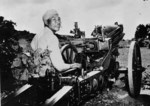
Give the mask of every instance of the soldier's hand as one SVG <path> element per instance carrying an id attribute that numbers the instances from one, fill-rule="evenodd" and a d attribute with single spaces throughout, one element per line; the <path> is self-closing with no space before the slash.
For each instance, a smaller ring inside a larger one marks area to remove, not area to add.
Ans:
<path id="1" fill-rule="evenodd" d="M 74 63 L 70 65 L 70 68 L 75 69 L 83 67 L 82 66 L 82 65 L 78 63 Z"/>

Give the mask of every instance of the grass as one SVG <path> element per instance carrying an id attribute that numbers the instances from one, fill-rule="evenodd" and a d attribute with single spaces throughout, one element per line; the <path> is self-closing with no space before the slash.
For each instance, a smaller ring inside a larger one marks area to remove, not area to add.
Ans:
<path id="1" fill-rule="evenodd" d="M 142 61 L 142 66 L 146 68 L 146 71 L 150 71 L 150 49 L 144 48 L 140 48 Z M 118 56 L 117 60 L 120 64 L 120 66 L 124 66 L 127 67 L 128 60 L 128 56 L 129 48 L 123 48 L 119 49 L 119 51 L 120 55 Z"/>

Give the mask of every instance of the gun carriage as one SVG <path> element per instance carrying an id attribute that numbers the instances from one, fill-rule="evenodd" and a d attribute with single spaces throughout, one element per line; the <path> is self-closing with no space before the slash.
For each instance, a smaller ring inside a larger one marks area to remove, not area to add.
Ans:
<path id="1" fill-rule="evenodd" d="M 119 56 L 118 49 L 118 43 L 122 40 L 124 35 L 123 30 L 123 25 L 116 25 L 114 26 L 105 26 L 101 27 L 99 31 L 95 30 L 96 35 L 100 34 L 94 38 L 77 38 L 70 40 L 61 42 L 61 51 L 63 58 L 66 63 L 70 63 L 77 62 L 82 64 L 82 69 L 71 70 L 71 69 L 65 72 L 61 73 L 51 72 L 47 73 L 45 77 L 39 78 L 31 78 L 27 84 L 22 87 L 10 97 L 6 100 L 2 101 L 2 105 L 5 106 L 15 104 L 32 106 L 39 105 L 51 106 L 64 105 L 73 106 L 79 105 L 92 94 L 95 94 L 101 91 L 105 86 L 109 79 L 113 78 L 117 79 L 120 73 L 125 73 L 126 79 L 128 90 L 130 96 L 135 98 L 140 94 L 141 78 L 141 74 L 143 70 L 141 59 L 140 49 L 138 44 L 136 41 L 132 41 L 129 49 L 128 60 L 128 67 L 120 67 L 119 62 L 115 60 Z"/>

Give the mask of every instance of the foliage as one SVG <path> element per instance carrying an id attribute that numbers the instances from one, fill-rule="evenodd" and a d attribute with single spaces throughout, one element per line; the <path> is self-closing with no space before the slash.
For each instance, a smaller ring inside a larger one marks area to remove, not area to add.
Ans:
<path id="1" fill-rule="evenodd" d="M 136 29 L 135 36 L 136 39 L 141 38 L 145 38 L 146 37 L 147 31 L 145 25 L 141 24 L 139 25 L 138 25 Z"/>
<path id="2" fill-rule="evenodd" d="M 13 37 L 13 34 L 17 31 L 14 29 L 14 25 L 17 25 L 14 22 L 5 20 L 4 19 L 3 17 L 0 17 L 1 21 L 0 22 L 0 54 L 2 58 L 0 59 L 1 65 L 1 70 L 3 71 L 10 70 L 10 66 L 13 59 L 16 54 L 19 50 L 19 48 L 15 37 Z M 13 49 L 14 48 L 16 49 Z"/>
<path id="3" fill-rule="evenodd" d="M 23 50 L 24 49 L 20 47 L 19 44 L 18 40 L 22 38 L 23 38 L 30 42 L 34 36 L 35 34 L 29 32 L 24 30 L 25 31 L 18 31 L 15 29 L 16 23 L 15 23 L 11 21 L 5 20 L 4 17 L 0 16 L 0 53 L 1 57 L 0 62 L 1 63 L 0 66 L 1 71 L 2 75 L 2 84 L 6 79 L 10 79 L 8 78 L 12 77 L 11 68 L 11 66 L 13 62 L 14 58 L 16 58 Z"/>
<path id="4" fill-rule="evenodd" d="M 150 41 L 150 24 L 148 24 L 146 25 L 147 33 L 147 37 Z"/>
<path id="5" fill-rule="evenodd" d="M 46 71 L 54 72 L 55 71 L 53 67 L 49 56 L 50 52 L 48 49 L 47 49 L 43 51 L 41 50 L 43 49 L 38 49 L 35 51 L 34 52 L 31 48 L 30 50 L 26 51 L 26 53 L 22 53 L 18 54 L 16 58 L 14 60 L 11 67 L 12 69 L 13 75 L 15 79 L 20 80 L 26 80 L 26 81 L 31 77 L 42 77 L 46 75 Z"/>
<path id="6" fill-rule="evenodd" d="M 146 46 L 145 41 L 146 40 L 150 40 L 150 24 L 146 24 L 146 25 L 141 24 L 137 26 L 135 34 L 135 38 L 139 43 L 139 45 L 143 47 Z"/>
<path id="7" fill-rule="evenodd" d="M 135 38 L 137 39 L 141 38 L 142 39 L 149 38 L 150 40 L 150 24 L 146 24 L 146 25 L 141 24 L 137 26 L 135 34 Z"/>

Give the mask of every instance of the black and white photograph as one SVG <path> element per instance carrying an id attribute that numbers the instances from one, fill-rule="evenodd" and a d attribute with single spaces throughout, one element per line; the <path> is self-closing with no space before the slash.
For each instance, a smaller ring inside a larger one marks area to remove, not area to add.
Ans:
<path id="1" fill-rule="evenodd" d="M 150 106 L 150 0 L 0 0 L 0 92 L 0 106 Z"/>

